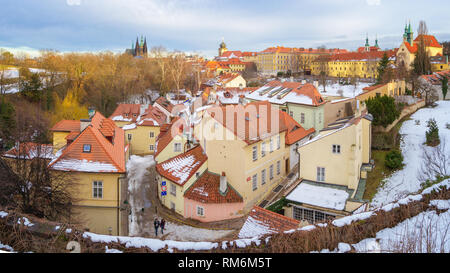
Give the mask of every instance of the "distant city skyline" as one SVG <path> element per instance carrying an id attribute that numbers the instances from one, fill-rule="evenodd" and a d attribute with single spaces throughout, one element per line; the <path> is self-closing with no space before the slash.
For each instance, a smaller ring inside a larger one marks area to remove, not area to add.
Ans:
<path id="1" fill-rule="evenodd" d="M 217 55 L 217 49 L 223 37 L 229 50 L 254 51 L 261 51 L 268 47 L 277 46 L 315 48 L 324 44 L 327 48 L 342 48 L 353 50 L 364 45 L 367 33 L 372 46 L 377 36 L 382 49 L 398 47 L 401 43 L 404 26 L 410 19 L 415 36 L 420 19 L 426 21 L 429 31 L 441 42 L 450 39 L 450 19 L 446 13 L 450 8 L 450 3 L 436 0 L 424 1 L 347 0 L 343 1 L 319 0 L 313 3 L 290 0 L 275 1 L 263 0 L 259 1 L 213 0 L 127 0 L 42 0 L 38 1 L 18 0 L 4 0 L 0 13 L 0 48 L 14 51 L 36 52 L 41 49 L 51 49 L 63 52 L 96 52 L 103 51 L 124 52 L 138 36 L 146 36 L 149 48 L 162 45 L 168 49 L 200 54 L 209 58 Z"/>

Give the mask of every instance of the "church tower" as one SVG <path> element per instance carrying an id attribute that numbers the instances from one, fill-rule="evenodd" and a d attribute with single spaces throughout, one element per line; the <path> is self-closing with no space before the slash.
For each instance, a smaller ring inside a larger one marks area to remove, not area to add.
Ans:
<path id="1" fill-rule="evenodd" d="M 139 42 L 139 37 L 136 38 L 136 42 L 134 47 L 132 46 L 131 52 L 134 57 L 147 57 L 148 55 L 148 51 L 146 37 L 141 36 L 141 38 Z"/>
<path id="2" fill-rule="evenodd" d="M 227 51 L 228 51 L 228 50 L 225 43 L 224 44 L 224 39 L 222 39 L 222 43 L 220 45 L 218 53 L 219 53 L 219 57 L 222 56 L 223 53 Z"/>
<path id="3" fill-rule="evenodd" d="M 366 39 L 365 48 L 366 52 L 369 52 L 370 51 L 370 47 L 369 43 L 368 34 L 366 34 Z"/>

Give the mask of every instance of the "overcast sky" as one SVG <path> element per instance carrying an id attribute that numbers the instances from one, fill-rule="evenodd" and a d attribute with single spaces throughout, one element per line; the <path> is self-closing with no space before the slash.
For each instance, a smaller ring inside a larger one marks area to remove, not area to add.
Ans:
<path id="1" fill-rule="evenodd" d="M 419 20 L 425 20 L 430 33 L 434 34 L 439 41 L 450 40 L 450 17 L 447 13 L 450 9 L 450 1 L 446 0 L 389 0 L 316 0 L 312 1 L 284 0 L 124 0 L 0 0 L 0 48 L 33 49 L 54 49 L 60 51 L 101 51 L 108 50 L 121 52 L 130 47 L 138 35 L 146 36 L 149 47 L 162 45 L 169 49 L 200 53 L 208 57 L 216 56 L 218 46 L 223 37 L 229 50 L 260 51 L 270 46 L 313 47 L 324 45 L 328 48 L 338 47 L 353 50 L 362 45 L 368 32 L 371 46 L 378 34 L 380 48 L 389 48 L 398 47 L 401 42 L 405 21 L 411 20 L 413 30 L 416 34 Z"/>

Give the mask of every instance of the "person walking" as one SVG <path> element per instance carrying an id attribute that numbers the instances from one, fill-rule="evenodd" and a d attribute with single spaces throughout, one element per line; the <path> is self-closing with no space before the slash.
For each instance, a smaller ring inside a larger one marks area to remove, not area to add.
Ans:
<path id="1" fill-rule="evenodd" d="M 158 234 L 158 229 L 160 225 L 160 223 L 158 219 L 156 217 L 154 221 L 155 235 L 157 238 Z"/>
<path id="2" fill-rule="evenodd" d="M 166 223 L 164 219 L 162 218 L 160 222 L 161 232 L 162 235 L 163 233 L 165 227 L 165 223 Z"/>

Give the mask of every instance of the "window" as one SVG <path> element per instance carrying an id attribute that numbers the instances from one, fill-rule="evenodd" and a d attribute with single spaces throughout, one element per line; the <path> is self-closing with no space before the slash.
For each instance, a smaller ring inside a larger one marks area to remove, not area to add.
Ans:
<path id="1" fill-rule="evenodd" d="M 171 209 L 174 210 L 175 210 L 175 204 L 176 203 L 172 202 L 169 204 L 171 205 Z"/>
<path id="2" fill-rule="evenodd" d="M 266 182 L 266 169 L 264 169 L 263 171 L 262 169 L 261 176 L 261 185 L 264 185 Z"/>
<path id="3" fill-rule="evenodd" d="M 281 171 L 281 163 L 279 160 L 277 163 L 277 175 L 280 175 Z"/>
<path id="4" fill-rule="evenodd" d="M 175 143 L 174 146 L 174 152 L 181 152 L 181 143 Z"/>
<path id="5" fill-rule="evenodd" d="M 293 115 L 293 111 L 290 111 L 289 114 L 292 118 L 294 114 Z"/>
<path id="6" fill-rule="evenodd" d="M 318 122 L 321 123 L 322 123 L 322 113 L 319 113 L 318 118 Z"/>
<path id="7" fill-rule="evenodd" d="M 150 145 L 149 148 L 150 151 L 154 151 L 154 145 Z"/>
<path id="8" fill-rule="evenodd" d="M 197 216 L 204 216 L 204 208 L 200 206 L 197 206 Z"/>
<path id="9" fill-rule="evenodd" d="M 325 181 L 325 168 L 319 167 L 317 167 L 317 181 L 321 182 Z"/>
<path id="10" fill-rule="evenodd" d="M 200 173 L 198 172 L 196 172 L 196 177 L 197 179 L 200 175 Z"/>
<path id="11" fill-rule="evenodd" d="M 154 132 L 150 132 L 150 138 L 154 138 Z"/>
<path id="12" fill-rule="evenodd" d="M 271 137 L 270 142 L 270 151 L 272 154 L 273 150 L 273 140 Z"/>
<path id="13" fill-rule="evenodd" d="M 84 144 L 83 147 L 83 152 L 86 153 L 90 153 L 91 151 L 91 145 L 89 144 Z"/>
<path id="14" fill-rule="evenodd" d="M 305 114 L 303 113 L 302 112 L 300 118 L 302 119 L 300 120 L 303 125 L 305 122 Z"/>
<path id="15" fill-rule="evenodd" d="M 253 191 L 257 190 L 257 174 L 255 174 L 254 176 L 253 174 L 252 181 L 252 187 Z"/>
<path id="16" fill-rule="evenodd" d="M 170 184 L 171 188 L 170 186 L 170 193 L 174 196 L 176 196 L 176 186 L 174 184 Z"/>
<path id="17" fill-rule="evenodd" d="M 341 152 L 341 146 L 339 145 L 332 145 L 333 149 L 332 147 L 333 150 L 332 150 L 334 154 L 340 154 Z"/>
<path id="18" fill-rule="evenodd" d="M 280 139 L 280 135 L 278 135 L 277 138 L 277 148 L 279 151 L 280 147 L 280 143 L 281 145 Z"/>
<path id="19" fill-rule="evenodd" d="M 257 159 L 257 146 L 253 146 L 252 150 L 253 148 L 252 155 L 253 161 L 256 161 Z"/>
<path id="20" fill-rule="evenodd" d="M 103 182 L 99 181 L 94 181 L 93 184 L 93 198 L 100 199 L 104 198 L 103 197 Z"/>
<path id="21" fill-rule="evenodd" d="M 271 165 L 269 169 L 269 173 L 270 179 L 271 181 L 274 177 L 273 170 L 273 165 Z"/>
<path id="22" fill-rule="evenodd" d="M 132 134 L 128 134 L 128 140 L 130 141 L 132 138 Z"/>
<path id="23" fill-rule="evenodd" d="M 331 219 L 335 219 L 335 216 L 333 215 L 318 211 L 299 207 L 294 206 L 293 209 L 293 218 L 300 221 L 302 220 L 306 220 L 307 221 L 311 224 L 315 224 L 315 223 L 327 221 Z"/>

